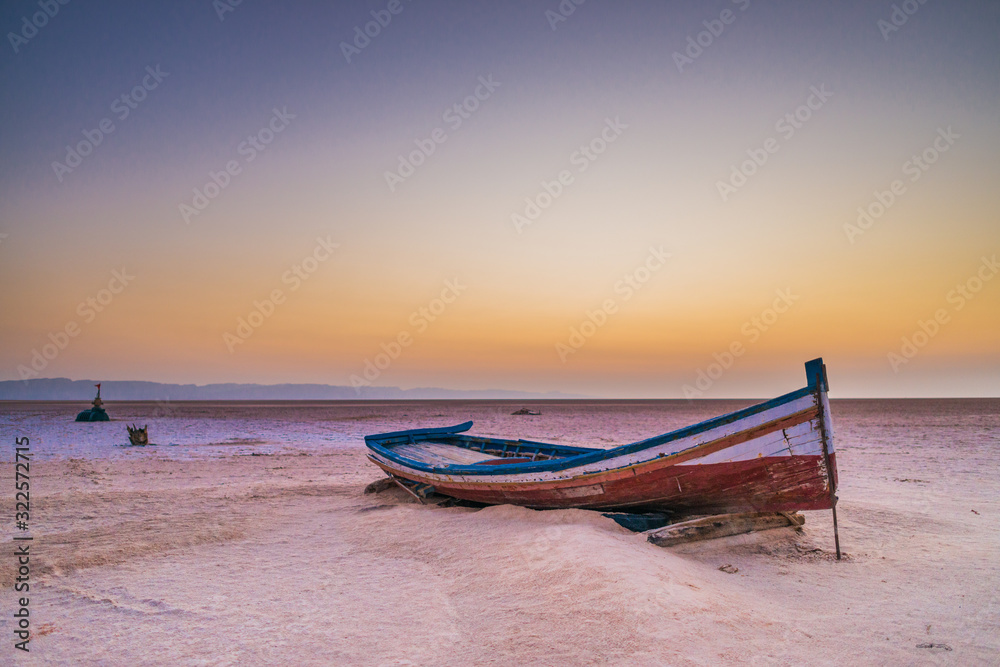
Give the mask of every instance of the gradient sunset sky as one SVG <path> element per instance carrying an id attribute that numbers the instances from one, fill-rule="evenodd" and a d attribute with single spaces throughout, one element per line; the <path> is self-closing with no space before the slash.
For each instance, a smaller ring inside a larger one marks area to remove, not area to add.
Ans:
<path id="1" fill-rule="evenodd" d="M 0 380 L 55 377 L 195 383 L 230 382 L 351 384 L 352 375 L 378 386 L 557 391 L 607 397 L 683 397 L 685 385 L 707 398 L 768 396 L 804 385 L 803 361 L 824 356 L 834 397 L 1000 396 L 1000 2 L 608 2 L 259 2 L 69 2 L 49 18 L 36 0 L 3 3 L 0 122 Z"/>

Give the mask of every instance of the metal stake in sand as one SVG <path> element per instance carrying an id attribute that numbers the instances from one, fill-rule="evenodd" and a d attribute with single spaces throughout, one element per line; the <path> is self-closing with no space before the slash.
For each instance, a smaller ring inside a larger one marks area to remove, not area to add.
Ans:
<path id="1" fill-rule="evenodd" d="M 823 455 L 828 477 L 828 485 L 830 490 L 831 506 L 835 539 L 836 559 L 841 561 L 841 555 L 836 508 L 837 499 L 835 484 L 835 479 L 829 451 L 829 432 L 825 417 L 825 408 L 822 394 L 829 391 L 825 363 L 816 370 L 816 377 L 812 380 L 816 387 L 816 398 L 819 408 L 818 415 Z"/>

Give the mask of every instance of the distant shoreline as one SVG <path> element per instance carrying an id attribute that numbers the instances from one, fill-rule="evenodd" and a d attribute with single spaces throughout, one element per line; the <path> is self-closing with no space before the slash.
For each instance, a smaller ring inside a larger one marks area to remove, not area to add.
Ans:
<path id="1" fill-rule="evenodd" d="M 221 383 L 201 385 L 160 383 L 156 382 L 111 380 L 101 381 L 103 396 L 110 401 L 246 401 L 263 400 L 292 401 L 413 400 L 475 399 L 500 400 L 575 399 L 588 397 L 560 392 L 529 392 L 494 389 L 476 390 L 456 390 L 432 387 L 407 389 L 395 387 L 355 387 L 320 384 L 285 384 Z M 96 380 L 72 380 L 65 378 L 38 379 L 0 381 L 0 401 L 89 401 L 94 397 Z"/>

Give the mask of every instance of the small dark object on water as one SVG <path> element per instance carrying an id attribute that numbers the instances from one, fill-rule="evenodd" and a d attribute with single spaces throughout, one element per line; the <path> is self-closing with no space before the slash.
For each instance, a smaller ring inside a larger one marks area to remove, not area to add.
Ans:
<path id="1" fill-rule="evenodd" d="M 101 383 L 95 385 L 97 388 L 97 394 L 92 403 L 92 408 L 80 412 L 76 417 L 75 422 L 81 422 L 110 421 L 108 414 L 103 408 L 103 402 L 100 396 L 100 391 Z"/>
<path id="2" fill-rule="evenodd" d="M 916 648 L 929 649 L 933 649 L 938 648 L 943 649 L 946 651 L 952 651 L 953 649 L 949 645 L 941 643 L 926 643 L 916 645 Z"/>
<path id="3" fill-rule="evenodd" d="M 973 509 L 970 510 L 973 514 L 980 515 L 978 514 L 980 513 Z"/>
<path id="4" fill-rule="evenodd" d="M 739 572 L 739 568 L 730 564 L 726 564 L 716 568 L 719 570 L 730 574 L 734 574 Z"/>
<path id="5" fill-rule="evenodd" d="M 531 410 L 526 408 L 522 408 L 510 414 L 519 416 L 523 415 L 536 416 L 541 415 L 540 411 Z"/>
<path id="6" fill-rule="evenodd" d="M 145 446 L 149 445 L 147 428 L 148 430 L 148 425 L 147 425 L 140 429 L 133 424 L 132 426 L 127 426 L 127 428 L 131 445 L 136 446 Z"/>

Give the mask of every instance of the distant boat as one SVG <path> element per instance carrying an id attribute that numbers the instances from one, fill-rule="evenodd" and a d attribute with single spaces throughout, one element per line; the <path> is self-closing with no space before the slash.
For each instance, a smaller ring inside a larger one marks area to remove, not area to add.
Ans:
<path id="1" fill-rule="evenodd" d="M 472 427 L 472 422 L 441 428 L 427 428 L 365 436 L 369 459 L 419 499 L 435 493 L 484 504 L 514 504 L 538 509 L 581 508 L 635 512 L 665 511 L 687 515 L 750 512 L 786 512 L 835 508 L 837 476 L 826 370 L 821 358 L 806 363 L 807 386 L 778 398 L 668 433 L 610 449 L 600 449 L 462 435 Z"/>
<path id="2" fill-rule="evenodd" d="M 518 417 L 519 416 L 540 416 L 542 412 L 526 408 L 522 408 L 510 414 Z"/>
<path id="3" fill-rule="evenodd" d="M 101 383 L 95 385 L 97 388 L 97 394 L 92 403 L 92 408 L 80 412 L 76 417 L 75 422 L 111 421 L 103 406 L 103 402 L 100 396 L 100 391 Z"/>

